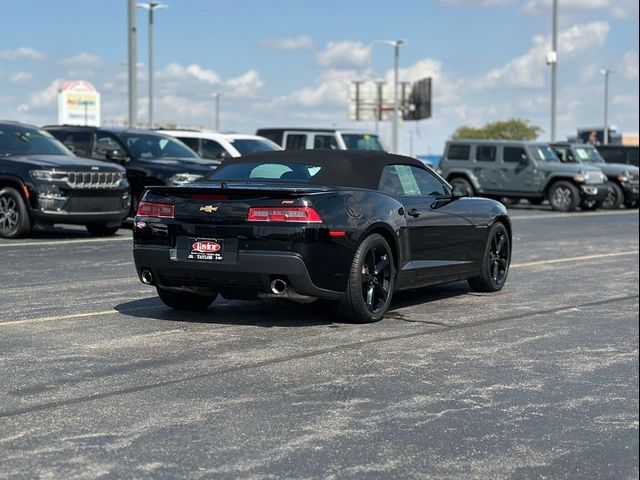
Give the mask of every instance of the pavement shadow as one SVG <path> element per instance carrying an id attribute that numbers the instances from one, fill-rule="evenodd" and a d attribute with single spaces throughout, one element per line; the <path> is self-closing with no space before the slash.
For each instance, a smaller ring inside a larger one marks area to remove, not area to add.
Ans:
<path id="1" fill-rule="evenodd" d="M 398 319 L 401 319 L 397 311 L 405 308 L 447 299 L 472 293 L 466 281 L 452 283 L 399 292 L 395 293 L 389 312 L 388 316 Z"/>
<path id="2" fill-rule="evenodd" d="M 210 308 L 204 311 L 177 311 L 165 306 L 157 296 L 123 303 L 113 307 L 121 314 L 138 318 L 194 323 L 256 326 L 268 328 L 275 327 L 294 327 L 329 326 L 336 328 L 341 324 L 350 324 L 346 320 L 336 317 L 329 303 L 318 301 L 308 304 L 298 304 L 285 300 L 263 301 L 230 301 L 219 297 Z M 400 292 L 396 292 L 387 317 L 401 320 L 403 316 L 396 311 L 401 309 L 470 293 L 466 281 L 457 283 Z"/>
<path id="3" fill-rule="evenodd" d="M 116 311 L 128 316 L 160 320 L 210 324 L 259 326 L 267 328 L 280 327 L 339 326 L 340 320 L 334 316 L 328 306 L 317 302 L 305 305 L 293 303 L 285 300 L 279 301 L 257 301 L 247 302 L 226 300 L 219 297 L 209 309 L 202 311 L 179 311 L 173 310 L 166 306 L 157 297 L 153 297 L 120 304 L 114 307 Z"/>
<path id="4" fill-rule="evenodd" d="M 32 230 L 26 238 L 32 240 L 71 240 L 84 239 L 101 238 L 101 237 L 91 234 L 82 226 L 68 226 L 64 227 L 60 226 L 43 226 L 45 227 L 38 226 Z M 122 228 L 112 237 L 117 237 L 126 235 L 130 235 L 130 229 Z M 19 240 L 26 240 L 23 238 Z"/>

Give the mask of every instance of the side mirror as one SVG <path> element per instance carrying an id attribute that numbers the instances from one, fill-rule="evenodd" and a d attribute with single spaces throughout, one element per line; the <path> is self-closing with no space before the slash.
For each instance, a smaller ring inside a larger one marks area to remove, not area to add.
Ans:
<path id="1" fill-rule="evenodd" d="M 526 154 L 522 154 L 520 162 L 523 165 L 528 165 L 532 162 Z"/>
<path id="2" fill-rule="evenodd" d="M 129 159 L 127 155 L 123 152 L 120 150 L 114 149 L 116 150 L 110 150 L 106 152 L 105 156 L 107 160 L 115 162 L 123 165 L 127 163 Z"/>
<path id="3" fill-rule="evenodd" d="M 226 150 L 222 150 L 217 156 L 217 159 L 221 161 L 223 161 L 231 158 L 231 156 Z"/>
<path id="4" fill-rule="evenodd" d="M 70 144 L 64 144 L 65 147 L 75 155 L 77 155 L 76 147 Z"/>

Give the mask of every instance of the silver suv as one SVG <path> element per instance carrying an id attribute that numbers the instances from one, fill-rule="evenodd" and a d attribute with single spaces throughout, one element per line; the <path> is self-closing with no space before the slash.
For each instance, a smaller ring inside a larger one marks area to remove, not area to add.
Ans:
<path id="1" fill-rule="evenodd" d="M 562 164 L 548 143 L 515 141 L 481 140 L 452 140 L 446 143 L 444 156 L 440 166 L 444 176 L 451 184 L 458 195 L 477 195 L 496 198 L 520 199 L 525 198 L 534 204 L 541 204 L 546 198 L 555 211 L 573 211 L 579 206 L 585 209 L 596 209 L 605 199 L 609 190 L 606 177 L 601 170 L 593 166 L 580 164 Z"/>

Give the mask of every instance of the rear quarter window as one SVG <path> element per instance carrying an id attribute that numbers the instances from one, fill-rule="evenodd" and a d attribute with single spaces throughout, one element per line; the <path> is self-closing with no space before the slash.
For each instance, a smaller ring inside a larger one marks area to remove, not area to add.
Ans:
<path id="1" fill-rule="evenodd" d="M 447 154 L 447 160 L 469 160 L 470 154 L 470 149 L 471 151 L 470 145 L 450 145 Z"/>

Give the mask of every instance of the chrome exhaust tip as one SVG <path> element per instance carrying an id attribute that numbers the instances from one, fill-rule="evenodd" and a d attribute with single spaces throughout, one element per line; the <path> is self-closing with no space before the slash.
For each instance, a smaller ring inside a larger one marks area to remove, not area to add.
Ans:
<path id="1" fill-rule="evenodd" d="M 287 290 L 288 287 L 286 282 L 282 279 L 274 279 L 271 283 L 271 291 L 276 295 L 282 295 L 286 294 Z"/>
<path id="2" fill-rule="evenodd" d="M 143 270 L 141 273 L 141 280 L 144 284 L 148 285 L 152 285 L 154 280 L 153 275 L 150 270 Z"/>

